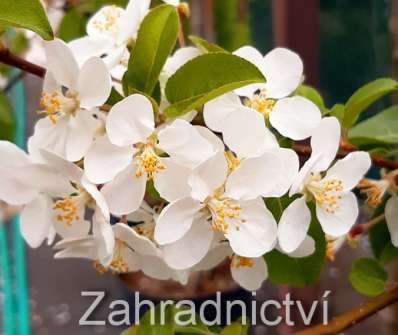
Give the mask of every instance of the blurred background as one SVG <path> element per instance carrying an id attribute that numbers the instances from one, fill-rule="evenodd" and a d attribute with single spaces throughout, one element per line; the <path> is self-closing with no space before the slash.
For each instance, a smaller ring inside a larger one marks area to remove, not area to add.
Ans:
<path id="1" fill-rule="evenodd" d="M 231 51 L 247 44 L 253 45 L 264 53 L 277 46 L 289 47 L 301 55 L 305 64 L 306 83 L 318 88 L 324 97 L 328 106 L 345 101 L 360 86 L 379 77 L 398 77 L 398 0 L 190 0 L 191 15 L 190 23 L 191 32 L 214 42 Z M 3 317 L 0 322 L 0 333 L 7 335 L 47 335 L 120 334 L 120 329 L 103 327 L 93 328 L 78 327 L 78 320 L 92 301 L 79 295 L 85 290 L 106 290 L 108 300 L 125 299 L 134 295 L 120 279 L 109 274 L 101 276 L 97 274 L 90 263 L 77 260 L 54 260 L 52 251 L 46 244 L 37 250 L 31 250 L 25 247 L 18 234 L 16 219 L 0 225 L 0 248 L 1 276 L 0 307 Z M 303 299 L 308 311 L 314 299 L 320 299 L 326 289 L 332 291 L 329 301 L 330 315 L 336 315 L 358 305 L 363 299 L 351 287 L 348 281 L 348 273 L 352 259 L 370 254 L 368 241 L 363 239 L 356 249 L 345 246 L 337 255 L 335 262 L 328 262 L 320 283 L 316 287 L 301 289 L 275 286 L 267 282 L 257 293 L 257 300 L 283 299 L 286 293 L 291 292 L 294 299 Z M 34 122 L 37 118 L 38 100 L 41 90 L 41 80 L 30 75 L 23 76 L 6 68 L 0 68 L 0 88 L 0 134 L 2 139 L 13 139 L 21 145 L 32 134 Z M 124 6 L 127 1 L 85 0 L 56 1 L 46 1 L 60 37 L 67 41 L 85 34 L 85 22 L 89 15 L 104 4 L 115 3 Z M 398 309 L 389 308 L 345 333 L 354 335 L 367 334 L 397 334 L 398 324 Z M 251 334 L 290 334 L 303 327 L 298 324 L 297 328 L 284 326 L 276 328 L 254 327 Z M 17 53 L 33 55 L 32 50 L 26 50 L 28 36 L 17 33 L 10 37 Z M 249 295 L 241 290 L 230 292 L 228 297 L 248 299 Z M 109 313 L 107 302 L 95 313 L 98 317 Z M 372 107 L 376 110 L 391 102 L 385 100 Z M 145 282 L 147 294 L 156 283 Z M 398 274 L 398 269 L 390 268 Z"/>

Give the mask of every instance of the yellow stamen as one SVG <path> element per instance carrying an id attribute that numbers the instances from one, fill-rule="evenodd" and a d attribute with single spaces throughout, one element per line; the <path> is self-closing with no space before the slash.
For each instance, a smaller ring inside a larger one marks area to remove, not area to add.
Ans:
<path id="1" fill-rule="evenodd" d="M 78 207 L 76 203 L 72 197 L 66 197 L 62 199 L 58 201 L 57 201 L 53 207 L 53 209 L 59 211 L 60 213 L 56 215 L 56 220 L 60 222 L 65 224 L 70 227 L 74 221 L 76 221 L 80 220 L 80 218 L 77 212 L 78 212 Z"/>
<path id="2" fill-rule="evenodd" d="M 129 268 L 128 264 L 124 261 L 122 252 L 125 247 L 124 242 L 120 240 L 116 239 L 115 249 L 114 252 L 113 259 L 110 265 L 110 267 L 112 270 L 114 274 L 121 273 L 125 273 L 129 272 Z"/>
<path id="3" fill-rule="evenodd" d="M 311 180 L 307 183 L 306 188 L 309 193 L 314 197 L 318 205 L 325 206 L 328 213 L 334 214 L 339 208 L 339 200 L 341 199 L 341 195 L 340 195 L 343 190 L 343 185 L 341 180 L 334 178 L 324 181 L 320 181 L 320 176 L 313 176 Z"/>
<path id="4" fill-rule="evenodd" d="M 136 158 L 138 162 L 138 167 L 136 173 L 136 177 L 141 177 L 145 171 L 148 176 L 148 180 L 153 180 L 154 174 L 159 172 L 165 169 L 165 166 L 161 162 L 159 157 L 156 153 L 154 147 L 151 145 L 145 145 L 142 151 Z"/>
<path id="5" fill-rule="evenodd" d="M 232 257 L 231 266 L 231 268 L 236 268 L 238 269 L 244 267 L 249 267 L 249 268 L 253 267 L 254 263 L 253 259 L 235 255 L 235 256 Z"/>
<path id="6" fill-rule="evenodd" d="M 358 185 L 358 189 L 359 189 L 361 194 L 363 194 L 367 197 L 365 202 L 371 207 L 375 208 L 380 204 L 385 193 L 390 187 L 390 181 L 381 179 L 380 181 L 368 179 L 362 179 Z"/>
<path id="7" fill-rule="evenodd" d="M 122 9 L 121 9 L 116 6 L 111 6 L 102 12 L 102 16 L 99 18 L 93 21 L 93 26 L 97 29 L 102 32 L 111 32 L 115 34 L 117 31 L 117 23 L 122 13 Z"/>
<path id="8" fill-rule="evenodd" d="M 68 114 L 74 116 L 75 116 L 79 108 L 80 103 L 78 99 L 78 94 L 75 92 L 68 91 L 65 96 L 59 91 L 55 91 L 50 93 L 46 92 L 42 93 L 40 101 L 40 107 L 44 110 L 39 112 L 47 115 L 52 123 L 56 125 L 57 117 Z"/>
<path id="9" fill-rule="evenodd" d="M 232 173 L 239 165 L 241 161 L 241 160 L 236 157 L 231 151 L 227 151 L 224 153 L 227 160 L 228 165 L 228 169 L 229 173 Z"/>
<path id="10" fill-rule="evenodd" d="M 262 114 L 266 117 L 268 118 L 273 109 L 275 102 L 274 100 L 268 98 L 267 95 L 266 90 L 263 90 L 259 93 L 254 95 L 252 99 L 246 100 L 245 104 L 246 106 L 251 108 Z"/>
<path id="11" fill-rule="evenodd" d="M 236 220 L 236 229 L 239 230 L 240 224 L 246 221 L 240 218 L 241 210 L 241 206 L 236 202 L 230 198 L 220 197 L 217 195 L 210 197 L 205 201 L 212 215 L 212 226 L 213 230 L 218 232 L 227 233 L 229 226 L 229 220 Z"/>
<path id="12" fill-rule="evenodd" d="M 93 266 L 97 273 L 101 275 L 105 274 L 108 270 L 99 262 L 98 261 L 94 261 Z"/>

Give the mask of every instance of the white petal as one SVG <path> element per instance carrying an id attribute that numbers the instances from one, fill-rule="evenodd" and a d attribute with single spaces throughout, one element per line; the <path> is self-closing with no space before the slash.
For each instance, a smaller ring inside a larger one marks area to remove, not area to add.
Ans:
<path id="1" fill-rule="evenodd" d="M 191 196 L 195 199 L 203 201 L 218 188 L 225 182 L 227 176 L 228 170 L 228 165 L 225 157 L 223 152 L 218 152 L 217 154 L 194 169 L 188 181 L 189 185 L 191 188 Z"/>
<path id="2" fill-rule="evenodd" d="M 189 176 L 191 175 L 191 170 L 188 168 L 181 165 L 175 163 L 172 159 L 168 158 L 161 158 L 161 162 L 165 168 L 165 169 L 155 174 L 154 179 L 154 185 L 156 189 L 159 193 L 161 197 L 169 202 L 173 202 L 181 198 L 186 197 L 190 195 L 191 189 L 188 183 Z"/>
<path id="3" fill-rule="evenodd" d="M 215 154 L 217 151 L 223 151 L 225 150 L 225 146 L 223 142 L 219 136 L 218 136 L 209 129 L 203 126 L 195 126 L 195 128 L 203 138 L 204 138 L 213 146 L 213 150 Z"/>
<path id="4" fill-rule="evenodd" d="M 235 112 L 235 110 L 241 108 L 242 104 L 239 96 L 233 93 L 227 93 L 223 95 L 212 100 L 208 102 L 204 105 L 203 115 L 205 122 L 208 127 L 214 131 L 221 132 L 223 131 L 225 121 L 230 115 L 230 114 Z"/>
<path id="5" fill-rule="evenodd" d="M 106 125 L 107 133 L 111 142 L 115 145 L 122 146 L 131 145 L 136 143 L 145 141 L 152 133 L 155 127 L 154 120 L 154 114 L 152 105 L 148 98 L 142 95 L 134 94 L 125 98 L 113 106 L 108 115 Z"/>
<path id="6" fill-rule="evenodd" d="M 38 191 L 33 187 L 29 187 L 20 181 L 14 175 L 16 169 L 6 168 L 0 168 L 0 199 L 11 205 L 19 206 L 20 205 L 24 205 L 34 200 L 38 195 Z"/>
<path id="7" fill-rule="evenodd" d="M 118 274 L 119 273 L 127 273 L 139 271 L 141 263 L 139 255 L 135 252 L 133 252 L 130 248 L 124 247 L 120 250 L 121 255 L 121 259 L 127 264 L 127 269 L 123 272 L 119 271 L 122 269 L 117 269 Z"/>
<path id="8" fill-rule="evenodd" d="M 78 161 L 82 159 L 89 149 L 94 140 L 94 136 L 96 121 L 91 114 L 86 111 L 81 111 L 74 117 L 70 117 L 67 130 L 65 147 L 67 160 L 74 162 Z"/>
<path id="9" fill-rule="evenodd" d="M 195 47 L 189 46 L 191 47 L 184 47 L 179 49 L 167 60 L 165 65 L 163 69 L 163 73 L 164 77 L 163 78 L 167 80 L 169 78 L 181 67 L 190 60 L 200 55 L 201 53 L 199 49 Z"/>
<path id="10" fill-rule="evenodd" d="M 321 120 L 318 126 L 313 133 L 311 140 L 312 156 L 321 154 L 322 158 L 318 162 L 313 168 L 313 171 L 318 172 L 324 171 L 328 168 L 335 158 L 339 148 L 340 144 L 341 128 L 338 120 L 334 117 L 326 117 Z"/>
<path id="11" fill-rule="evenodd" d="M 292 202 L 284 211 L 278 225 L 278 236 L 279 244 L 284 253 L 290 253 L 298 249 L 305 239 L 311 222 L 311 213 L 306 204 L 305 198 L 301 197 Z"/>
<path id="12" fill-rule="evenodd" d="M 266 150 L 278 147 L 278 144 L 275 137 L 266 126 L 263 115 L 252 109 L 243 106 L 238 110 L 237 110 L 224 120 L 223 133 L 224 143 L 241 158 L 255 157 L 261 154 Z"/>
<path id="13" fill-rule="evenodd" d="M 158 147 L 169 154 L 170 157 L 176 162 L 182 165 L 192 168 L 196 167 L 199 164 L 211 157 L 214 153 L 213 146 L 208 140 L 201 136 L 197 129 L 187 121 L 180 119 L 176 119 L 172 124 L 167 126 L 160 131 L 159 130 L 158 136 L 159 142 Z"/>
<path id="14" fill-rule="evenodd" d="M 312 101 L 300 96 L 294 96 L 277 101 L 270 115 L 270 122 L 273 127 L 278 130 L 279 133 L 294 140 L 303 140 L 311 136 L 321 120 L 321 113 L 318 107 Z"/>
<path id="15" fill-rule="evenodd" d="M 87 24 L 87 34 L 93 39 L 98 40 L 102 40 L 107 39 L 111 41 L 116 42 L 116 38 L 120 32 L 119 29 L 119 23 L 121 16 L 126 12 L 122 8 L 114 6 L 103 6 L 100 10 L 96 12 L 94 16 L 90 18 Z"/>
<path id="16" fill-rule="evenodd" d="M 243 266 L 237 267 L 233 265 L 237 262 L 235 256 L 231 265 L 231 273 L 232 277 L 240 286 L 249 291 L 255 291 L 261 288 L 262 283 L 268 278 L 268 270 L 265 262 L 262 257 L 252 259 L 254 265 L 250 266 Z"/>
<path id="17" fill-rule="evenodd" d="M 237 255 L 245 257 L 259 257 L 273 249 L 277 241 L 277 224 L 273 216 L 265 206 L 262 199 L 259 199 L 241 203 L 242 208 L 240 217 L 246 221 L 238 225 L 230 224 L 226 236 L 230 243 L 232 249 Z"/>
<path id="18" fill-rule="evenodd" d="M 390 198 L 386 204 L 385 211 L 386 221 L 391 237 L 392 244 L 396 247 L 398 247 L 398 197 L 394 196 Z"/>
<path id="19" fill-rule="evenodd" d="M 99 57 L 108 52 L 112 48 L 112 44 L 110 40 L 105 38 L 103 39 L 95 39 L 88 36 L 84 36 L 84 37 L 73 40 L 67 44 L 69 48 L 70 48 L 76 59 L 79 65 L 83 64 L 92 57 Z"/>
<path id="20" fill-rule="evenodd" d="M 110 224 L 103 216 L 101 212 L 97 210 L 94 215 L 93 220 L 93 233 L 97 249 L 98 256 L 99 260 L 103 266 L 108 267 L 112 261 L 114 248 L 115 244 L 115 239 L 114 234 L 112 228 Z"/>
<path id="21" fill-rule="evenodd" d="M 106 183 L 112 180 L 115 176 L 126 168 L 132 162 L 134 153 L 134 148 L 130 146 L 121 147 L 113 145 L 109 140 L 107 136 L 103 136 L 95 141 L 85 157 L 84 162 L 85 173 L 91 182 L 98 184 Z"/>
<path id="22" fill-rule="evenodd" d="M 199 212 L 203 205 L 191 198 L 184 198 L 172 203 L 165 207 L 160 214 L 157 220 L 155 228 L 155 239 L 160 245 L 169 244 L 177 241 L 183 237 L 188 232 L 191 227 L 196 214 Z"/>
<path id="23" fill-rule="evenodd" d="M 275 193 L 279 194 L 282 190 L 281 185 L 284 189 L 284 194 L 287 190 L 284 184 L 285 184 L 285 174 L 283 162 L 278 155 L 271 152 L 267 152 L 259 157 L 245 159 L 240 164 L 229 176 L 226 185 L 226 195 L 234 199 L 241 200 L 251 200 L 256 198 L 259 196 L 271 196 Z"/>
<path id="24" fill-rule="evenodd" d="M 80 71 L 78 81 L 78 89 L 81 106 L 84 108 L 89 109 L 103 105 L 107 100 L 111 91 L 112 84 L 109 72 L 104 63 L 103 60 L 97 57 L 93 57 L 85 62 Z"/>
<path id="25" fill-rule="evenodd" d="M 146 174 L 139 177 L 136 176 L 136 165 L 131 165 L 117 175 L 114 180 L 104 186 L 101 191 L 105 198 L 109 206 L 111 213 L 115 215 L 127 215 L 137 210 L 140 206 L 143 200 L 145 193 L 147 178 Z"/>
<path id="26" fill-rule="evenodd" d="M 310 256 L 315 252 L 316 248 L 315 242 L 313 238 L 307 235 L 303 242 L 302 243 L 296 250 L 291 253 L 289 253 L 289 256 L 295 258 L 304 258 Z"/>
<path id="27" fill-rule="evenodd" d="M 131 38 L 135 39 L 139 28 L 141 23 L 148 11 L 150 6 L 151 0 L 130 0 L 123 15 L 121 16 L 119 24 L 120 34 L 119 43 L 123 43 L 127 42 Z"/>
<path id="28" fill-rule="evenodd" d="M 366 152 L 359 151 L 351 153 L 344 158 L 338 161 L 329 169 L 325 178 L 326 179 L 335 177 L 342 181 L 344 190 L 347 191 L 353 189 L 359 182 L 364 176 L 371 167 L 371 162 L 370 155 Z"/>
<path id="29" fill-rule="evenodd" d="M 90 230 L 91 224 L 91 222 L 86 220 L 80 220 L 72 223 L 72 225 L 68 225 L 62 222 L 60 222 L 56 220 L 54 223 L 54 227 L 57 233 L 58 234 L 63 238 L 77 238 L 87 236 Z"/>
<path id="30" fill-rule="evenodd" d="M 25 240 L 31 248 L 38 248 L 47 237 L 49 233 L 51 225 L 53 221 L 52 210 L 52 202 L 50 198 L 43 196 L 37 197 L 37 199 L 26 205 L 21 214 L 21 233 Z"/>
<path id="31" fill-rule="evenodd" d="M 275 48 L 265 56 L 262 71 L 267 80 L 266 86 L 269 97 L 276 99 L 279 99 L 287 96 L 295 90 L 301 82 L 303 73 L 303 63 L 300 56 L 290 50 L 283 48 Z"/>
<path id="32" fill-rule="evenodd" d="M 199 216 L 193 223 L 190 229 L 182 238 L 175 242 L 170 244 L 166 244 L 163 248 L 163 253 L 165 261 L 171 268 L 178 270 L 188 269 L 197 264 L 202 260 L 210 249 L 213 238 L 213 232 L 209 224 L 204 216 Z"/>
<path id="33" fill-rule="evenodd" d="M 206 271 L 214 268 L 227 258 L 228 256 L 232 256 L 232 251 L 228 244 L 224 243 L 225 244 L 221 244 L 217 245 L 211 249 L 207 255 L 203 258 L 201 262 L 200 262 L 192 268 L 192 271 Z"/>
<path id="34" fill-rule="evenodd" d="M 164 2 L 171 5 L 176 6 L 178 6 L 180 4 L 180 0 L 163 0 L 163 2 Z"/>
<path id="35" fill-rule="evenodd" d="M 110 211 L 107 203 L 102 193 L 98 190 L 97 186 L 93 184 L 87 179 L 86 175 L 83 175 L 83 176 L 81 180 L 81 184 L 85 190 L 86 191 L 87 191 L 95 202 L 97 207 L 97 209 L 99 209 L 106 221 L 110 221 L 110 215 L 109 211 Z"/>
<path id="36" fill-rule="evenodd" d="M 319 155 L 312 155 L 304 164 L 295 178 L 291 187 L 289 194 L 291 196 L 297 193 L 302 192 L 305 185 L 306 180 L 309 178 L 313 170 L 314 166 L 316 166 L 317 162 L 322 159 L 322 154 L 317 154 Z"/>
<path id="37" fill-rule="evenodd" d="M 62 87 L 58 84 L 56 80 L 50 71 L 47 71 L 44 77 L 43 84 L 43 92 L 52 93 L 55 91 L 61 91 Z"/>
<path id="38" fill-rule="evenodd" d="M 258 50 L 253 47 L 249 46 L 244 46 L 234 52 L 233 54 L 240 57 L 245 59 L 255 65 L 261 72 L 264 65 L 264 58 L 262 54 Z M 265 88 L 265 84 L 253 84 L 234 90 L 234 92 L 239 95 L 251 98 L 257 90 Z"/>
<path id="39" fill-rule="evenodd" d="M 355 223 L 358 217 L 358 212 L 359 214 L 357 199 L 354 193 L 350 192 L 342 195 L 339 201 L 339 206 L 337 210 L 333 213 L 328 212 L 322 207 L 317 204 L 316 208 L 317 216 L 322 226 L 324 232 L 329 235 L 333 237 L 339 237 L 348 233 Z"/>
<path id="40" fill-rule="evenodd" d="M 59 156 L 53 153 L 43 149 L 40 150 L 40 151 L 45 163 L 50 166 L 57 170 L 59 173 L 63 173 L 66 178 L 71 181 L 75 183 L 80 183 L 83 174 L 83 170 L 75 164 L 66 160 Z"/>
<path id="41" fill-rule="evenodd" d="M 0 155 L 2 159 L 0 166 L 4 168 L 10 167 L 11 168 L 25 166 L 31 163 L 28 155 L 24 151 L 14 144 L 10 142 L 6 141 L 0 141 Z"/>
<path id="42" fill-rule="evenodd" d="M 72 52 L 64 42 L 58 39 L 55 39 L 51 41 L 45 42 L 45 49 L 47 61 L 47 68 L 52 74 L 59 84 L 63 85 L 70 89 L 77 89 L 77 84 L 79 69 L 78 65 L 74 57 Z"/>
<path id="43" fill-rule="evenodd" d="M 174 275 L 174 270 L 170 269 L 167 265 L 162 258 L 154 256 L 141 256 L 140 262 L 140 266 L 143 273 L 149 277 L 161 280 L 166 280 L 172 278 Z"/>
<path id="44" fill-rule="evenodd" d="M 154 256 L 158 254 L 157 249 L 154 243 L 144 236 L 139 235 L 134 229 L 123 223 L 118 223 L 113 226 L 114 233 L 116 238 L 124 242 L 133 250 L 141 254 L 146 255 L 152 255 Z"/>

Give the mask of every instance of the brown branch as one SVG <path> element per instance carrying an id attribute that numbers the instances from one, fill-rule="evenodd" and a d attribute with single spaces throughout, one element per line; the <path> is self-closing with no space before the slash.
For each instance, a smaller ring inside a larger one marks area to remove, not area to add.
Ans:
<path id="1" fill-rule="evenodd" d="M 398 169 L 398 162 L 393 161 L 385 159 L 381 157 L 373 155 L 372 160 L 375 165 L 393 170 Z M 292 148 L 296 151 L 298 155 L 302 156 L 307 157 L 311 155 L 311 150 L 310 146 L 297 144 Z M 341 149 L 336 157 L 340 158 L 344 158 L 348 154 L 352 152 L 357 150 L 357 148 L 353 146 L 342 145 Z"/>
<path id="2" fill-rule="evenodd" d="M 1 45 L 0 46 L 0 63 L 3 63 L 7 65 L 15 67 L 21 70 L 32 74 L 40 77 L 44 77 L 45 73 L 46 70 L 42 67 L 27 61 L 11 53 L 9 49 Z"/>
<path id="3" fill-rule="evenodd" d="M 351 310 L 335 318 L 329 323 L 326 325 L 319 325 L 305 329 L 294 334 L 296 335 L 328 335 L 339 334 L 343 331 L 351 327 L 373 315 L 388 306 L 398 302 L 398 288 L 396 288 L 383 294 L 364 303 L 358 307 Z"/>

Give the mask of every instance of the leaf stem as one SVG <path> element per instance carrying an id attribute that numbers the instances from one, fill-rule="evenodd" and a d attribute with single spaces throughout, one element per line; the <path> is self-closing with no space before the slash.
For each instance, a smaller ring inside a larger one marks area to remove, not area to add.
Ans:
<path id="1" fill-rule="evenodd" d="M 329 323 L 326 325 L 323 324 L 308 328 L 302 331 L 295 333 L 295 335 L 327 335 L 338 334 L 375 314 L 381 310 L 397 302 L 398 302 L 398 288 L 388 291 L 381 295 L 372 299 L 349 311 L 335 318 Z"/>

